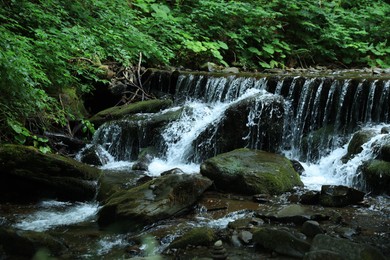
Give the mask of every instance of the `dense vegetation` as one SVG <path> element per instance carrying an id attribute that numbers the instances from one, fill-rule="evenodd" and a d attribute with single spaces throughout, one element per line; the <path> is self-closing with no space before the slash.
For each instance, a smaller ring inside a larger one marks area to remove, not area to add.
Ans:
<path id="1" fill-rule="evenodd" d="M 107 62 L 115 62 L 127 67 L 136 65 L 142 52 L 143 66 L 181 66 L 196 69 L 202 64 L 209 61 L 226 66 L 237 66 L 247 70 L 280 67 L 305 67 L 315 65 L 345 67 L 390 67 L 390 61 L 388 41 L 390 37 L 390 5 L 384 0 L 364 0 L 350 1 L 344 0 L 322 1 L 282 0 L 276 1 L 254 0 L 239 1 L 225 0 L 136 0 L 132 1 L 118 0 L 81 0 L 71 1 L 49 0 L 0 0 L 0 142 L 14 141 L 38 145 L 45 140 L 34 135 L 54 124 L 60 127 L 67 125 L 68 120 L 83 119 L 63 105 L 60 94 L 66 89 L 71 88 L 80 96 L 92 90 L 93 82 L 106 80 L 104 76 Z"/>

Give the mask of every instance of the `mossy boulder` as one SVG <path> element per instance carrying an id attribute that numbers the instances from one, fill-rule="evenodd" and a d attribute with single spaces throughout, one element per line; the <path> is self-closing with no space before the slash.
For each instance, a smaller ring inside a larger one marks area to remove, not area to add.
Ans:
<path id="1" fill-rule="evenodd" d="M 386 193 L 390 195 L 390 162 L 385 161 L 381 160 L 372 160 L 365 163 L 361 168 L 363 179 L 366 189 L 374 194 L 379 194 Z"/>
<path id="2" fill-rule="evenodd" d="M 77 92 L 76 88 L 68 87 L 62 89 L 62 93 L 60 93 L 60 96 L 62 104 L 68 113 L 74 116 L 75 116 L 74 120 L 80 120 L 87 117 L 88 113 L 84 105 L 83 101 L 80 97 L 82 96 L 77 93 Z"/>
<path id="3" fill-rule="evenodd" d="M 373 137 L 376 135 L 376 132 L 372 130 L 362 130 L 357 132 L 352 136 L 352 137 L 348 145 L 347 152 L 347 154 L 343 157 L 343 161 L 347 161 L 353 157 L 354 155 L 358 154 L 363 151 L 362 145 L 367 142 Z"/>
<path id="4" fill-rule="evenodd" d="M 3 259 L 31 259 L 35 254 L 41 250 L 46 250 L 53 256 L 58 256 L 66 252 L 67 248 L 64 243 L 48 234 L 40 232 L 30 231 L 25 231 L 9 229 L 1 228 L 0 226 L 0 247 L 3 247 L 4 253 L 8 256 Z"/>
<path id="5" fill-rule="evenodd" d="M 199 175 L 190 175 L 186 174 L 178 175 L 171 174 L 160 177 L 128 190 L 122 190 L 112 194 L 100 211 L 98 215 L 98 222 L 101 227 L 108 227 L 117 230 L 136 230 L 142 228 L 146 225 L 151 224 L 164 219 L 182 214 L 190 210 L 193 205 L 204 191 L 211 186 L 212 181 Z"/>
<path id="6" fill-rule="evenodd" d="M 310 249 L 310 244 L 303 240 L 296 237 L 291 233 L 285 230 L 281 230 L 273 228 L 261 228 L 253 232 L 253 240 L 257 245 L 261 246 L 266 249 L 268 249 L 280 254 L 298 258 L 302 258 Z"/>
<path id="7" fill-rule="evenodd" d="M 43 154 L 33 147 L 10 145 L 0 145 L 0 166 L 1 170 L 0 177 L 0 201 L 29 202 L 44 199 L 56 199 L 66 201 L 83 201 L 92 199 L 95 195 L 96 191 L 96 182 L 100 176 L 100 171 L 96 168 L 91 167 L 70 158 L 54 154 Z"/>
<path id="8" fill-rule="evenodd" d="M 166 99 L 158 100 L 160 99 L 150 99 L 152 100 L 141 101 L 129 104 L 119 106 L 115 106 L 101 111 L 99 112 L 89 119 L 95 126 L 101 126 L 104 122 L 119 119 L 127 115 L 139 113 L 155 113 L 160 111 L 169 107 L 173 104 L 172 100 Z"/>
<path id="9" fill-rule="evenodd" d="M 291 190 L 296 186 L 303 186 L 298 173 L 294 169 L 290 160 L 283 156 L 263 151 L 242 148 L 216 156 L 205 161 L 201 166 L 201 174 L 213 180 L 217 189 L 228 192 L 233 192 L 250 195 L 263 193 L 270 194 L 279 194 Z"/>
<path id="10" fill-rule="evenodd" d="M 174 240 L 169 246 L 169 248 L 185 248 L 190 245 L 193 246 L 208 246 L 212 245 L 215 241 L 217 237 L 215 232 L 213 229 L 206 227 L 198 227 L 200 228 L 195 228 L 186 233 L 182 236 Z"/>

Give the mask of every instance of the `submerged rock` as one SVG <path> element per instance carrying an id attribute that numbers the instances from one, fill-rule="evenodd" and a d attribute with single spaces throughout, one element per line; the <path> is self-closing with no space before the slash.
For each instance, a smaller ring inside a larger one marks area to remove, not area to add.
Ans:
<path id="1" fill-rule="evenodd" d="M 42 199 L 56 199 L 66 201 L 83 201 L 93 199 L 96 192 L 96 182 L 100 176 L 100 171 L 96 168 L 91 167 L 69 158 L 54 154 L 42 154 L 35 148 L 17 145 L 2 145 L 0 148 L 0 166 L 1 170 L 0 177 L 0 201 L 12 201 L 25 203 Z"/>
<path id="2" fill-rule="evenodd" d="M 320 200 L 320 204 L 324 206 L 333 207 L 341 207 L 353 204 L 356 204 L 362 201 L 365 195 L 365 193 L 355 189 L 340 185 L 323 185 L 321 189 Z"/>
<path id="3" fill-rule="evenodd" d="M 269 249 L 277 253 L 293 257 L 302 258 L 306 252 L 310 251 L 310 244 L 303 240 L 296 237 L 292 234 L 287 231 L 271 228 L 261 228 L 253 233 L 253 241 L 257 244 L 267 249 Z"/>
<path id="4" fill-rule="evenodd" d="M 207 160 L 201 165 L 201 174 L 213 180 L 217 189 L 224 191 L 250 195 L 262 193 L 275 194 L 279 194 L 291 190 L 296 186 L 303 186 L 298 174 L 294 169 L 291 162 L 286 158 L 280 155 L 275 154 L 262 151 L 247 149 L 239 149 L 223 154 L 217 156 Z"/>
<path id="5" fill-rule="evenodd" d="M 326 250 L 334 252 L 340 255 L 342 259 L 349 260 L 364 260 L 369 259 L 382 260 L 386 259 L 379 250 L 369 245 L 365 244 L 360 244 L 352 242 L 346 239 L 339 238 L 335 238 L 325 235 L 320 234 L 315 236 L 312 243 L 310 250 L 311 252 L 315 252 L 321 250 Z"/>
<path id="6" fill-rule="evenodd" d="M 145 226 L 173 216 L 177 216 L 189 211 L 199 197 L 207 188 L 211 186 L 212 181 L 199 175 L 186 175 L 188 174 L 179 175 L 171 174 L 154 179 L 131 189 L 118 191 L 111 195 L 107 202 L 99 212 L 98 221 L 99 225 L 103 227 L 111 226 L 113 229 L 126 230 L 136 230 Z"/>

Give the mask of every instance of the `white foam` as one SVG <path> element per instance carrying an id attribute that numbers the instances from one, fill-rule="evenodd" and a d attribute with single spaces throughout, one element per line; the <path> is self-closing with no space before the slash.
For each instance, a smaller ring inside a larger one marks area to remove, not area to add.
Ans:
<path id="1" fill-rule="evenodd" d="M 43 208 L 32 214 L 28 215 L 22 215 L 21 220 L 14 225 L 14 227 L 24 230 L 40 231 L 44 231 L 50 229 L 60 226 L 75 224 L 81 222 L 88 221 L 94 218 L 99 210 L 99 206 L 97 202 L 81 203 L 77 203 L 68 205 L 67 203 L 54 203 L 53 201 L 43 202 Z"/>

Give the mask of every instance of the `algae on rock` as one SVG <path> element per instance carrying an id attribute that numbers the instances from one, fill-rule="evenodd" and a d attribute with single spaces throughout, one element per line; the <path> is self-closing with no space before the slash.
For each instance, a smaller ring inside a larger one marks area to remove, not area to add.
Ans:
<path id="1" fill-rule="evenodd" d="M 262 193 L 275 194 L 279 194 L 291 190 L 296 186 L 303 186 L 298 173 L 294 169 L 290 160 L 283 156 L 262 151 L 243 148 L 216 156 L 205 161 L 201 166 L 201 174 L 213 180 L 217 189 L 224 191 L 250 195 Z"/>

